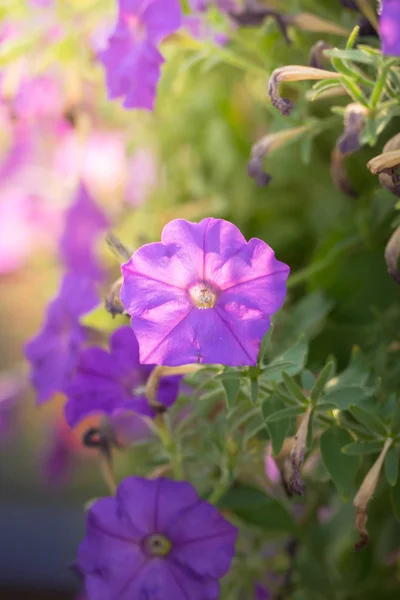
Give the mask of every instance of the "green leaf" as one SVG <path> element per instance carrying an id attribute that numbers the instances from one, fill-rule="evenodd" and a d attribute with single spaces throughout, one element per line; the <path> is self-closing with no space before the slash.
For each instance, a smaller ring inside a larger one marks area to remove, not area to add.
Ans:
<path id="1" fill-rule="evenodd" d="M 228 411 L 231 411 L 234 406 L 236 402 L 240 387 L 240 379 L 239 378 L 235 379 L 226 379 L 222 380 L 222 384 L 224 388 L 225 392 Z"/>
<path id="2" fill-rule="evenodd" d="M 307 400 L 301 389 L 297 384 L 293 378 L 284 371 L 282 374 L 283 381 L 286 388 L 293 398 L 303 405 L 307 403 Z"/>
<path id="3" fill-rule="evenodd" d="M 391 489 L 391 499 L 395 515 L 398 521 L 400 522 L 400 478 L 397 478 L 397 482 L 396 483 Z"/>
<path id="4" fill-rule="evenodd" d="M 266 357 L 273 331 L 273 325 L 271 325 L 269 329 L 265 335 L 263 336 L 258 354 L 257 363 L 261 365 Z"/>
<path id="5" fill-rule="evenodd" d="M 322 457 L 327 469 L 339 491 L 345 500 L 349 499 L 354 489 L 354 482 L 360 463 L 360 459 L 356 456 L 352 456 L 344 455 L 342 451 L 343 447 L 350 444 L 353 440 L 352 436 L 345 430 L 335 425 L 333 425 L 326 430 L 322 435 L 320 439 L 320 448 Z"/>
<path id="6" fill-rule="evenodd" d="M 396 403 L 393 413 L 391 421 L 390 430 L 392 435 L 399 435 L 400 433 L 400 398 Z"/>
<path id="7" fill-rule="evenodd" d="M 323 393 L 325 387 L 327 383 L 330 379 L 332 375 L 334 366 L 332 362 L 328 362 L 322 370 L 318 377 L 318 378 L 311 392 L 311 400 L 313 403 L 317 403 Z"/>
<path id="8" fill-rule="evenodd" d="M 391 447 L 387 453 L 385 459 L 384 466 L 385 476 L 390 486 L 395 486 L 398 479 L 399 459 L 395 448 Z"/>
<path id="9" fill-rule="evenodd" d="M 342 452 L 347 455 L 358 456 L 369 454 L 374 454 L 379 453 L 383 446 L 383 441 L 372 440 L 368 441 L 358 441 L 347 445 L 342 448 Z"/>
<path id="10" fill-rule="evenodd" d="M 376 64 L 376 59 L 372 56 L 370 56 L 360 50 L 348 50 L 330 49 L 328 50 L 324 50 L 324 55 L 329 57 L 338 58 L 342 60 L 348 60 L 359 63 L 364 64 Z"/>
<path id="11" fill-rule="evenodd" d="M 371 412 L 359 406 L 351 405 L 349 408 L 349 412 L 368 430 L 372 432 L 377 435 L 385 438 L 388 433 L 386 428 L 382 420 L 377 416 Z"/>
<path id="12" fill-rule="evenodd" d="M 372 394 L 371 390 L 359 387 L 340 387 L 336 387 L 327 391 L 324 397 L 324 402 L 335 404 L 336 408 L 340 410 L 348 410 L 349 406 L 354 405 L 359 406 L 365 404 L 366 401 Z"/>
<path id="13" fill-rule="evenodd" d="M 262 413 L 266 422 L 265 424 L 271 440 L 272 446 L 272 451 L 274 456 L 278 455 L 282 449 L 283 443 L 287 435 L 291 420 L 291 417 L 282 418 L 277 421 L 268 421 L 269 417 L 280 412 L 280 411 L 285 410 L 285 405 L 282 399 L 278 395 L 273 395 L 262 404 Z"/>
<path id="14" fill-rule="evenodd" d="M 223 510 L 230 510 L 242 520 L 252 525 L 257 526 L 266 531 L 272 532 L 279 531 L 292 533 L 296 531 L 296 525 L 291 515 L 281 503 L 274 499 L 268 496 L 263 492 L 253 487 L 237 485 L 229 490 L 218 502 L 218 507 Z"/>
<path id="15" fill-rule="evenodd" d="M 266 424 L 273 423 L 279 421 L 283 419 L 292 418 L 296 416 L 305 412 L 306 407 L 302 406 L 298 406 L 294 407 L 290 407 L 280 410 L 269 416 L 266 420 Z"/>
<path id="16" fill-rule="evenodd" d="M 258 379 L 256 378 L 251 378 L 250 381 L 250 398 L 251 402 L 255 407 L 258 403 L 258 391 L 259 393 Z"/>
<path id="17" fill-rule="evenodd" d="M 349 365 L 346 369 L 331 381 L 329 385 L 332 384 L 332 389 L 335 389 L 339 387 L 346 387 L 353 386 L 362 387 L 366 385 L 369 375 L 369 367 L 358 346 L 354 346 L 352 352 Z"/>
<path id="18" fill-rule="evenodd" d="M 308 393 L 312 389 L 315 383 L 315 379 L 313 373 L 306 369 L 301 372 L 301 378 L 302 386 Z"/>
<path id="19" fill-rule="evenodd" d="M 281 374 L 283 370 L 290 375 L 298 375 L 304 367 L 306 362 L 308 351 L 308 345 L 304 336 L 301 336 L 297 343 L 282 354 L 275 358 L 263 371 L 261 375 L 261 380 L 266 381 L 274 381 L 278 382 L 282 380 Z"/>

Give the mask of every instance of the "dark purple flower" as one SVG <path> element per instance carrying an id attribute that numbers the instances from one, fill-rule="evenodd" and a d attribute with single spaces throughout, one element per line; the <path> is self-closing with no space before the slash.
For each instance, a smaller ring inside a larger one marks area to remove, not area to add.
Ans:
<path id="1" fill-rule="evenodd" d="M 80 347 L 86 338 L 85 329 L 79 322 L 79 317 L 93 309 L 98 304 L 98 295 L 91 280 L 68 273 L 64 278 L 57 296 L 48 306 L 46 318 L 40 333 L 27 344 L 25 348 L 26 357 L 31 364 L 31 381 L 37 393 L 37 403 L 41 404 L 50 399 L 54 393 L 63 390 L 75 367 Z"/>
<path id="2" fill-rule="evenodd" d="M 237 530 L 219 514 L 216 508 L 200 498 L 189 483 L 172 481 L 165 479 L 148 480 L 136 477 L 131 477 L 124 480 L 119 486 L 116 496 L 99 500 L 89 509 L 86 536 L 79 549 L 78 567 L 85 577 L 86 592 L 89 600 L 140 600 L 216 600 L 219 596 L 219 579 L 229 570 L 234 553 Z"/>
<path id="3" fill-rule="evenodd" d="M 96 256 L 96 243 L 99 237 L 109 225 L 107 218 L 90 195 L 84 185 L 80 184 L 74 204 L 67 210 L 64 232 L 60 244 L 60 250 L 64 264 L 72 272 L 81 276 L 95 279 L 99 279 L 103 276 L 103 271 Z"/>
<path id="4" fill-rule="evenodd" d="M 231 223 L 220 219 L 207 218 L 198 223 L 192 223 L 182 219 L 174 220 L 164 227 L 160 243 L 147 244 L 134 253 L 129 262 L 122 266 L 123 281 L 121 300 L 126 310 L 132 317 L 131 324 L 139 343 L 141 364 L 153 363 L 173 366 L 191 363 L 219 363 L 227 365 L 255 365 L 261 340 L 270 326 L 270 316 L 280 308 L 284 301 L 289 267 L 276 259 L 273 251 L 264 241 L 254 238 L 247 242 L 237 227 Z"/>
<path id="5" fill-rule="evenodd" d="M 270 600 L 272 597 L 271 592 L 263 585 L 259 583 L 258 582 L 255 586 L 254 595 L 255 600 Z"/>
<path id="6" fill-rule="evenodd" d="M 92 414 L 104 413 L 111 416 L 122 412 L 131 411 L 148 416 L 154 416 L 155 412 L 148 403 L 145 393 L 145 385 L 154 366 L 140 364 L 138 343 L 130 327 L 122 327 L 112 334 L 110 341 L 110 352 L 96 347 L 84 349 L 80 354 L 77 365 L 75 375 L 67 387 L 66 392 L 69 399 L 65 407 L 65 417 L 72 428 L 83 419 Z M 162 377 L 158 390 L 158 400 L 164 407 L 168 407 L 176 400 L 180 380 L 179 376 Z"/>
<path id="7" fill-rule="evenodd" d="M 400 56 L 400 4 L 399 0 L 382 0 L 382 7 L 379 27 L 383 54 L 396 56 Z"/>
<path id="8" fill-rule="evenodd" d="M 141 108 L 152 110 L 154 105 L 157 84 L 160 77 L 160 69 L 164 60 L 157 47 L 162 40 L 180 27 L 181 23 L 181 10 L 179 0 L 119 0 L 119 12 L 118 21 L 115 29 L 108 41 L 108 47 L 98 55 L 105 68 L 108 92 L 111 99 L 124 97 L 123 107 L 128 108 Z"/>

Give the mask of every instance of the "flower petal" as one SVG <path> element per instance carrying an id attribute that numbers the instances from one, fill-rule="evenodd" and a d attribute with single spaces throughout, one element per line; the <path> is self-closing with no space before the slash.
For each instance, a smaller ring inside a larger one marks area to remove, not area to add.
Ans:
<path id="1" fill-rule="evenodd" d="M 170 556 L 172 561 L 177 561 L 181 565 L 185 565 L 193 570 L 200 576 L 208 576 L 216 578 L 222 577 L 229 570 L 234 553 L 235 544 L 237 536 L 237 529 L 222 517 L 216 508 L 207 502 L 201 501 L 182 511 L 178 518 L 174 519 L 165 531 L 165 535 L 174 540 L 173 549 Z"/>
<path id="2" fill-rule="evenodd" d="M 175 32 L 181 26 L 182 18 L 182 12 L 179 0 L 154 0 L 148 4 L 143 12 L 141 21 L 145 24 L 148 38 L 152 43 L 157 44 L 165 37 Z"/>

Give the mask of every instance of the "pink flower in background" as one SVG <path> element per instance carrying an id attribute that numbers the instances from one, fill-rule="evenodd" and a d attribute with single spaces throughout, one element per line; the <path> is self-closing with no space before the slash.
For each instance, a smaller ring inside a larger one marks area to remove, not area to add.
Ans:
<path id="1" fill-rule="evenodd" d="M 247 242 L 237 227 L 225 220 L 208 218 L 197 224 L 180 219 L 172 221 L 164 227 L 160 243 L 147 244 L 134 253 L 130 261 L 122 266 L 123 281 L 121 300 L 126 310 L 132 317 L 131 324 L 139 343 L 141 364 L 162 364 L 171 366 L 192 363 L 221 363 L 227 365 L 255 365 L 261 340 L 270 325 L 270 316 L 280 308 L 285 298 L 289 267 L 276 259 L 273 251 L 264 241 L 254 238 Z"/>
<path id="2" fill-rule="evenodd" d="M 94 308 L 98 302 L 98 295 L 91 280 L 68 273 L 63 278 L 60 289 L 56 297 L 48 306 L 46 317 L 41 330 L 25 347 L 25 355 L 31 366 L 31 382 L 37 393 L 36 403 L 42 404 L 50 399 L 55 392 L 63 391 L 75 368 L 80 348 L 86 339 L 85 328 L 79 323 L 79 318 Z"/>
<path id="3" fill-rule="evenodd" d="M 116 27 L 108 42 L 108 46 L 104 51 L 100 52 L 99 57 L 106 70 L 106 79 L 109 97 L 113 99 L 124 98 L 123 104 L 124 108 L 141 108 L 149 110 L 153 109 L 158 81 L 160 77 L 161 66 L 164 60 L 157 47 L 160 42 L 179 28 L 181 24 L 181 10 L 179 0 L 119 0 L 119 13 Z"/>
<path id="4" fill-rule="evenodd" d="M 277 484 L 281 482 L 281 474 L 278 466 L 276 462 L 272 456 L 268 453 L 266 453 L 264 458 L 265 472 L 266 476 L 272 484 Z"/>
<path id="5" fill-rule="evenodd" d="M 55 150 L 55 168 L 72 184 L 79 178 L 92 190 L 111 195 L 123 187 L 126 177 L 126 165 L 127 161 L 124 138 L 121 134 L 113 131 L 92 131 L 83 141 L 73 129 L 65 135 Z"/>
<path id="6" fill-rule="evenodd" d="M 133 206 L 139 206 L 143 204 L 157 185 L 158 177 L 158 166 L 155 154 L 149 149 L 144 148 L 136 151 L 128 163 L 128 178 L 125 191 L 125 198 L 127 203 Z"/>
<path id="7" fill-rule="evenodd" d="M 53 119 L 60 118 L 64 108 L 64 99 L 59 83 L 55 78 L 48 75 L 43 75 L 35 77 L 23 79 L 20 85 L 17 93 L 14 99 L 13 108 L 18 119 L 26 119 L 35 120 L 48 118 Z"/>
<path id="8" fill-rule="evenodd" d="M 60 250 L 63 261 L 68 270 L 77 275 L 94 279 L 101 279 L 104 274 L 102 267 L 96 255 L 96 244 L 101 235 L 103 234 L 109 225 L 107 217 L 105 215 L 88 192 L 85 186 L 81 184 L 78 189 L 75 201 L 68 210 L 66 216 L 64 232 L 60 242 Z"/>

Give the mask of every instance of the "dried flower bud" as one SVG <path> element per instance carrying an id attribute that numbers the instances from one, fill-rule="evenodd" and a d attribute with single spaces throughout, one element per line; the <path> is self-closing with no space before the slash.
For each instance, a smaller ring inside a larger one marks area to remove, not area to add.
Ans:
<path id="1" fill-rule="evenodd" d="M 274 70 L 269 80 L 268 87 L 268 92 L 273 106 L 279 110 L 285 116 L 290 115 L 293 109 L 293 104 L 288 98 L 282 98 L 279 94 L 279 87 L 280 83 L 288 81 L 318 80 L 325 79 L 337 79 L 338 76 L 336 72 L 328 71 L 310 67 L 294 65 L 288 65 Z"/>
<path id="2" fill-rule="evenodd" d="M 295 495 L 303 495 L 305 492 L 305 486 L 300 481 L 302 467 L 304 462 L 307 445 L 307 438 L 310 419 L 313 407 L 310 405 L 305 414 L 298 430 L 294 438 L 293 446 L 290 455 L 286 460 L 284 466 L 284 471 L 283 475 L 287 491 L 290 496 Z"/>
<path id="3" fill-rule="evenodd" d="M 324 68 L 324 60 L 328 60 L 327 59 L 324 54 L 324 50 L 333 48 L 332 46 L 323 40 L 320 40 L 311 47 L 309 55 L 309 66 L 313 68 L 322 69 Z"/>
<path id="4" fill-rule="evenodd" d="M 187 364 L 189 365 L 175 366 L 156 366 L 152 371 L 146 383 L 146 396 L 151 407 L 157 412 L 165 412 L 165 406 L 158 401 L 157 394 L 161 378 L 165 376 L 178 375 L 184 375 L 195 372 L 200 369 L 203 365 L 195 364 Z"/>
<path id="5" fill-rule="evenodd" d="M 396 281 L 400 284 L 400 272 L 399 268 L 400 248 L 400 226 L 394 232 L 391 237 L 386 247 L 385 252 L 385 259 L 389 275 Z"/>
<path id="6" fill-rule="evenodd" d="M 392 439 L 388 438 L 385 443 L 381 452 L 378 458 L 367 474 L 360 487 L 360 488 L 353 501 L 353 505 L 356 509 L 355 526 L 360 535 L 360 539 L 355 546 L 356 549 L 363 547 L 368 543 L 368 533 L 366 528 L 367 516 L 367 505 L 374 493 L 379 479 L 380 472 L 384 462 L 387 453 L 392 443 Z"/>
<path id="7" fill-rule="evenodd" d="M 365 120 L 368 113 L 367 108 L 358 103 L 351 103 L 345 108 L 344 125 L 344 133 L 340 136 L 332 153 L 331 158 L 331 175 L 336 187 L 351 197 L 356 197 L 357 195 L 350 182 L 349 182 L 345 166 L 345 157 L 361 148 L 360 136 L 365 124 Z"/>
<path id="8" fill-rule="evenodd" d="M 337 147 L 342 154 L 350 154 L 360 149 L 360 135 L 364 127 L 366 117 L 368 113 L 368 109 L 360 104 L 356 103 L 351 103 L 345 108 L 344 125 L 344 132 L 337 142 Z"/>
<path id="9" fill-rule="evenodd" d="M 343 192 L 349 196 L 354 198 L 357 197 L 357 194 L 350 182 L 348 178 L 347 173 L 345 166 L 345 155 L 341 153 L 337 146 L 335 146 L 332 152 L 331 157 L 330 169 L 331 177 L 336 187 Z"/>
<path id="10" fill-rule="evenodd" d="M 301 14 L 287 16 L 287 21 L 292 25 L 305 31 L 324 33 L 332 34 L 342 36 L 347 38 L 351 31 L 331 21 L 330 21 L 317 16 L 311 13 L 299 13 Z"/>
<path id="11" fill-rule="evenodd" d="M 263 160 L 270 151 L 280 147 L 290 140 L 307 131 L 308 125 L 285 130 L 267 135 L 260 140 L 252 147 L 251 156 L 248 165 L 248 173 L 250 177 L 254 179 L 257 185 L 261 187 L 267 185 L 271 178 L 269 174 L 264 171 L 263 166 Z"/>
<path id="12" fill-rule="evenodd" d="M 396 153 L 385 157 L 390 159 L 389 164 L 391 166 L 384 166 L 383 170 L 380 165 L 385 164 L 385 158 L 384 154 L 389 154 L 400 150 L 400 133 L 394 136 L 387 142 L 383 148 L 383 154 L 380 155 L 371 160 L 367 165 L 374 174 L 378 174 L 381 185 L 400 198 L 400 178 L 397 171 L 400 161 L 400 153 L 398 154 L 399 158 L 399 163 L 396 163 L 397 159 Z M 393 165 L 392 155 L 395 159 Z M 375 169 L 382 169 L 379 171 L 375 171 Z"/>
<path id="13" fill-rule="evenodd" d="M 117 256 L 125 261 L 129 261 L 134 251 L 130 249 L 125 245 L 124 245 L 118 237 L 114 233 L 110 231 L 106 237 L 106 242 L 113 253 L 117 255 Z"/>
<path id="14" fill-rule="evenodd" d="M 114 319 L 118 315 L 127 315 L 125 310 L 120 299 L 120 292 L 123 281 L 123 279 L 121 276 L 111 287 L 105 298 L 105 309 L 111 314 Z"/>

